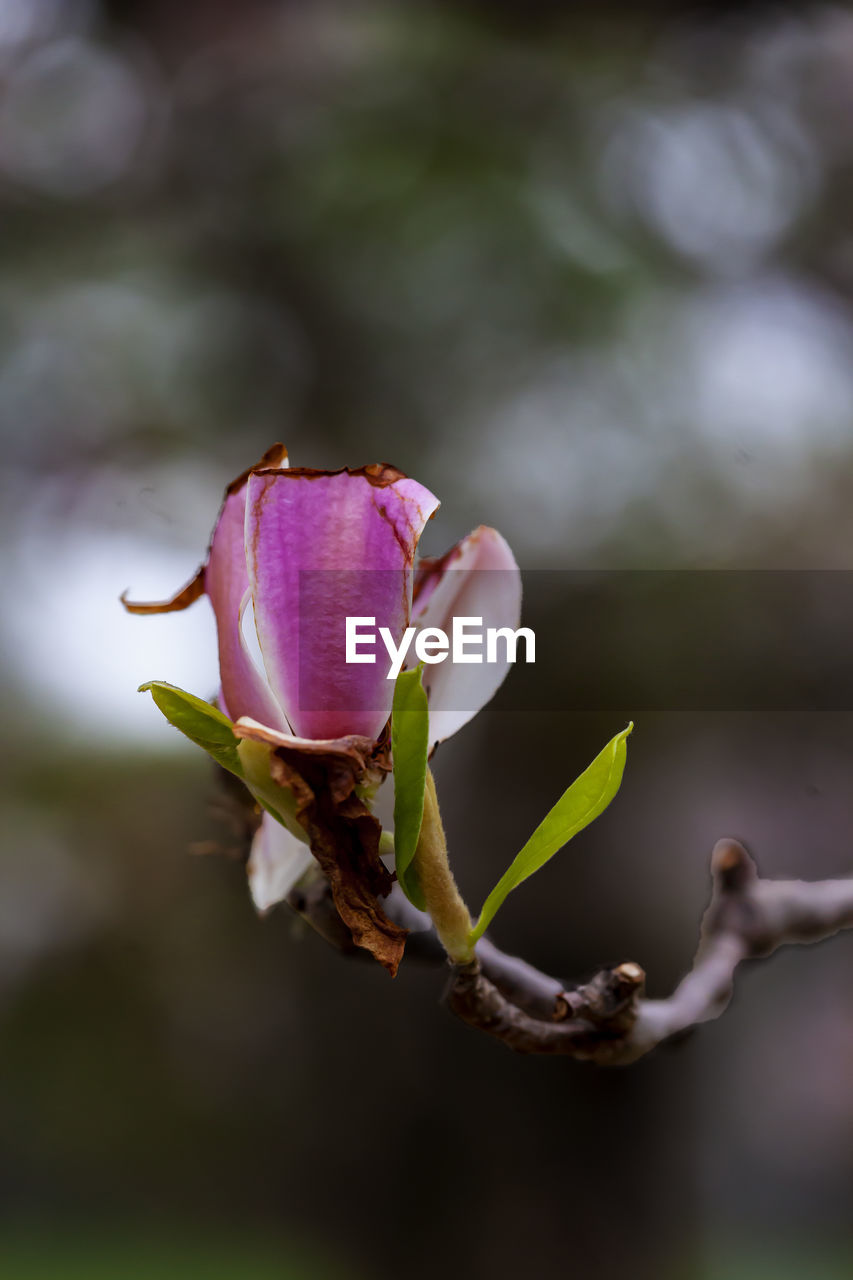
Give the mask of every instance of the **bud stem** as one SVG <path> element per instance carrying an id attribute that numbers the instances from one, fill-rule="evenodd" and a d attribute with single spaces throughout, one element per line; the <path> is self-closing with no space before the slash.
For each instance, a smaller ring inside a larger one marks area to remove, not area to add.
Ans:
<path id="1" fill-rule="evenodd" d="M 437 935 L 449 957 L 455 964 L 467 964 L 474 958 L 474 950 L 470 940 L 472 923 L 469 911 L 461 896 L 449 866 L 445 836 L 441 820 L 432 771 L 427 766 L 425 782 L 423 818 L 419 837 L 412 864 L 423 896 L 427 911 L 433 921 Z"/>

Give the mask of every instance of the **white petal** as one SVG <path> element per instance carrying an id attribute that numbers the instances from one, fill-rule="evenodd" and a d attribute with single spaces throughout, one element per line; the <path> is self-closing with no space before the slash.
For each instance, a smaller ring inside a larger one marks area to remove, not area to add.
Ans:
<path id="1" fill-rule="evenodd" d="M 503 537 L 494 529 L 482 525 L 459 543 L 437 563 L 434 579 L 427 573 L 413 611 L 412 621 L 419 629 L 439 627 L 450 635 L 453 616 L 482 618 L 484 627 L 518 629 L 521 613 L 521 576 L 512 552 Z M 507 675 L 511 665 L 505 657 L 494 663 L 454 664 L 449 657 L 444 662 L 424 667 L 424 685 L 430 697 L 430 747 L 449 737 L 476 715 L 495 693 Z M 505 655 L 507 647 L 501 642 L 498 652 Z"/>
<path id="2" fill-rule="evenodd" d="M 268 814 L 264 813 L 261 824 L 254 837 L 247 868 L 250 891 L 255 906 L 259 913 L 266 913 L 277 903 L 283 900 L 314 860 L 309 848 Z"/>
<path id="3" fill-rule="evenodd" d="M 263 742 L 273 747 L 291 748 L 310 753 L 323 754 L 337 753 L 351 755 L 356 747 L 370 746 L 370 740 L 356 735 L 330 739 L 298 737 L 267 726 L 249 717 L 241 717 L 234 722 L 234 731 L 237 737 Z"/>

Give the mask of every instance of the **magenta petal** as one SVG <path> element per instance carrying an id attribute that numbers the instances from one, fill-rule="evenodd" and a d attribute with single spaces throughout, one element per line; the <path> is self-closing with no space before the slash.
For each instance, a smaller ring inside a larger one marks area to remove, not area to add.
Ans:
<path id="1" fill-rule="evenodd" d="M 168 612 L 184 609 L 206 592 L 214 609 L 217 626 L 220 667 L 222 709 L 234 720 L 243 714 L 277 729 L 287 729 L 286 721 L 262 672 L 257 669 L 247 649 L 241 628 L 241 615 L 250 599 L 244 537 L 247 480 L 250 472 L 246 472 L 229 485 L 215 526 L 207 560 L 189 583 L 167 601 L 146 603 L 129 602 L 123 594 L 122 603 L 129 612 L 140 614 Z M 276 444 L 264 454 L 257 466 L 267 468 L 287 466 L 287 452 L 283 445 Z"/>
<path id="2" fill-rule="evenodd" d="M 438 506 L 438 500 L 425 488 L 389 466 L 376 466 L 330 473 L 303 469 L 253 472 L 249 477 L 246 513 L 246 549 L 259 641 L 270 683 L 295 733 L 306 738 L 337 738 L 351 733 L 376 738 L 389 716 L 393 693 L 385 647 L 377 640 L 375 663 L 347 664 L 345 660 L 345 617 L 373 617 L 377 628 L 387 626 L 398 644 L 410 619 L 413 556 L 424 524 Z"/>
<path id="3" fill-rule="evenodd" d="M 247 482 L 243 479 L 231 486 L 226 495 L 212 539 L 205 575 L 205 586 L 216 615 L 223 708 L 232 720 L 244 715 L 276 729 L 287 729 L 283 713 L 262 673 L 257 669 L 247 648 L 241 624 L 243 610 L 250 602 L 244 538 Z"/>

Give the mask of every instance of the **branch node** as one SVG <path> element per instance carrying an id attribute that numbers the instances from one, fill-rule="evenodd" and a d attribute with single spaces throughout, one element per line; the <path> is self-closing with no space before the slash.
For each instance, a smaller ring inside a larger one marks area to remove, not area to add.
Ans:
<path id="1" fill-rule="evenodd" d="M 624 962 L 614 967 L 602 969 L 588 982 L 572 990 L 560 993 L 554 1020 L 581 1019 L 603 1030 L 626 1033 L 633 1024 L 637 1011 L 637 1006 L 645 985 L 645 971 L 635 962 Z"/>
<path id="2" fill-rule="evenodd" d="M 725 838 L 717 841 L 712 852 L 711 863 L 712 874 L 719 890 L 730 893 L 740 893 L 747 889 L 758 877 L 756 864 L 746 849 L 739 841 L 729 838 Z"/>

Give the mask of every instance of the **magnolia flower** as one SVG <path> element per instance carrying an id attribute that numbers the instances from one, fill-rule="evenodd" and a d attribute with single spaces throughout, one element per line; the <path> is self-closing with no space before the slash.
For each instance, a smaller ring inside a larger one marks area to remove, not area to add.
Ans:
<path id="1" fill-rule="evenodd" d="M 356 801 L 371 818 L 365 802 L 387 772 L 387 726 L 395 687 L 383 663 L 346 663 L 344 641 L 346 616 L 370 616 L 399 643 L 408 626 L 449 628 L 453 615 L 479 616 L 486 626 L 517 628 L 520 614 L 520 574 L 508 545 L 494 529 L 481 526 L 441 557 L 414 565 L 419 537 L 440 503 L 426 488 L 386 463 L 332 472 L 288 467 L 286 449 L 277 444 L 252 468 L 228 486 L 205 561 L 192 580 L 168 601 L 144 604 L 122 601 L 131 613 L 157 613 L 184 609 L 206 593 L 211 602 L 217 625 L 221 688 L 218 702 L 239 737 L 268 745 L 276 781 L 295 791 L 300 827 L 312 849 L 265 812 L 253 843 L 248 869 L 252 897 L 261 912 L 283 899 L 315 857 L 338 879 L 344 856 L 330 845 L 342 838 L 339 819 L 346 801 L 352 822 Z M 508 661 L 475 666 L 435 665 L 425 667 L 424 684 L 430 698 L 430 740 L 432 747 L 466 723 L 494 693 L 508 671 Z M 350 770 L 351 787 L 333 813 L 318 800 L 320 762 L 338 778 L 342 768 Z M 261 662 L 256 664 L 246 637 L 246 623 L 253 623 Z"/>

